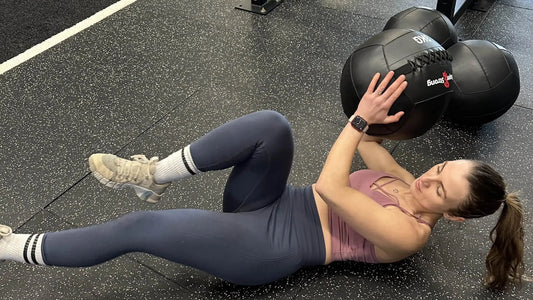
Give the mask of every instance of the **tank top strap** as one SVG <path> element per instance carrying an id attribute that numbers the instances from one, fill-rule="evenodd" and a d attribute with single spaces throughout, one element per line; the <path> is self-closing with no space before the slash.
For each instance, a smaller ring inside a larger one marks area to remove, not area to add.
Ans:
<path id="1" fill-rule="evenodd" d="M 393 182 L 398 181 L 398 178 L 392 177 L 391 176 L 392 180 L 380 185 L 375 182 L 371 185 L 373 185 L 377 188 L 375 189 L 378 190 L 393 202 L 389 204 L 391 205 L 399 206 L 399 200 L 395 195 L 388 192 L 384 189 L 382 188 L 385 186 Z"/>
<path id="2" fill-rule="evenodd" d="M 413 214 L 405 209 L 399 205 L 394 205 L 397 207 L 405 214 L 406 214 L 416 219 L 417 221 L 418 222 L 426 225 L 430 227 L 431 228 L 433 228 L 433 226 L 428 222 L 423 219 L 422 218 L 420 214 Z"/>
<path id="3" fill-rule="evenodd" d="M 383 189 L 381 188 L 387 185 L 396 181 L 400 180 L 400 179 L 395 177 L 391 177 L 390 176 L 391 180 L 385 183 L 380 185 L 374 182 L 373 185 L 374 185 L 380 189 L 381 190 Z"/>
<path id="4" fill-rule="evenodd" d="M 394 206 L 400 209 L 403 213 L 408 215 L 414 218 L 420 223 L 424 224 L 430 227 L 431 228 L 433 228 L 433 226 L 422 218 L 419 214 L 415 215 L 400 206 L 399 201 L 399 200 L 396 196 L 396 195 L 390 193 L 383 189 L 383 187 L 393 182 L 398 181 L 398 180 L 403 182 L 400 178 L 396 177 L 392 177 L 391 176 L 392 180 L 380 185 L 376 183 L 373 183 L 377 190 L 382 193 L 389 198 L 392 202 L 387 204 L 384 204 L 384 206 Z"/>

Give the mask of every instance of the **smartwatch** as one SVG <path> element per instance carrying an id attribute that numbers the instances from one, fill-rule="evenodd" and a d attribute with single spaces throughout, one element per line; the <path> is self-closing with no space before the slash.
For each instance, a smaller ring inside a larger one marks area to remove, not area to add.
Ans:
<path id="1" fill-rule="evenodd" d="M 357 115 L 352 115 L 349 121 L 354 128 L 359 131 L 363 133 L 366 133 L 369 128 L 369 126 L 366 120 L 364 120 L 361 116 Z"/>

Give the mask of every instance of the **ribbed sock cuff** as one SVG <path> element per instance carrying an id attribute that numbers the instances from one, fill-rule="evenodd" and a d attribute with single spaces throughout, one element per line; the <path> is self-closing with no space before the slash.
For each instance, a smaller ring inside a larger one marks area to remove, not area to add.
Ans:
<path id="1" fill-rule="evenodd" d="M 166 158 L 156 163 L 156 169 L 154 175 L 154 179 L 156 182 L 161 184 L 192 176 L 201 172 L 195 165 L 190 152 L 190 145 L 189 145 L 172 154 Z"/>
<path id="2" fill-rule="evenodd" d="M 4 237 L 0 240 L 0 258 L 37 265 L 45 265 L 42 254 L 42 242 L 44 235 L 42 234 L 11 234 L 11 235 Z"/>

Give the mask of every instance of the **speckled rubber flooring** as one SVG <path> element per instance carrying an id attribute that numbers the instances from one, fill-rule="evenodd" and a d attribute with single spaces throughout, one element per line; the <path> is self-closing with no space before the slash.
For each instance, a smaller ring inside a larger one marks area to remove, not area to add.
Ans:
<path id="1" fill-rule="evenodd" d="M 339 80 L 343 63 L 356 46 L 381 30 L 390 16 L 413 5 L 436 6 L 436 1 L 336 0 L 285 1 L 266 17 L 234 9 L 236 1 L 189 1 L 147 0 L 137 2 L 0 76 L 0 188 L 0 223 L 10 225 L 18 232 L 44 232 L 99 223 L 136 210 L 180 208 L 221 209 L 221 195 L 228 171 L 208 173 L 176 183 L 160 203 L 153 205 L 139 201 L 131 191 L 117 191 L 102 187 L 89 173 L 86 158 L 93 152 L 111 152 L 126 156 L 139 153 L 164 157 L 227 120 L 261 109 L 278 110 L 290 120 L 295 134 L 296 154 L 290 181 L 294 185 L 307 185 L 316 180 L 329 149 L 346 120 L 340 105 Z M 460 224 L 439 221 L 426 249 L 400 263 L 381 265 L 341 262 L 305 269 L 272 284 L 256 287 L 235 286 L 196 270 L 143 254 L 131 254 L 95 267 L 78 269 L 34 267 L 11 262 L 1 262 L 0 299 L 232 299 L 255 298 L 284 299 L 533 299 L 532 282 L 498 295 L 487 291 L 481 285 L 485 256 L 489 248 L 488 234 L 496 220 L 496 215 Z M 477 129 L 462 128 L 442 120 L 422 137 L 406 141 L 385 143 L 399 162 L 418 175 L 434 164 L 449 159 L 468 158 L 485 160 L 504 173 L 510 189 L 519 191 L 526 207 L 526 268 L 532 276 L 533 163 L 530 155 L 533 148 L 533 99 L 532 45 L 533 2 L 524 0 L 499 0 L 487 12 L 467 11 L 456 25 L 461 39 L 484 39 L 496 42 L 513 52 L 520 69 L 522 88 L 515 105 L 502 117 Z M 363 167 L 361 160 L 355 160 L 354 169 Z"/>

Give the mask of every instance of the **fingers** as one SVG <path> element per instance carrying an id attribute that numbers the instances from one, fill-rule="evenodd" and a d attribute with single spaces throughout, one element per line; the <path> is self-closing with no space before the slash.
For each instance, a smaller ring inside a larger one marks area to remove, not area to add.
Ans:
<path id="1" fill-rule="evenodd" d="M 403 82 L 405 82 L 405 75 L 400 75 L 382 94 L 386 97 L 384 98 L 388 98 L 392 95 L 393 95 Z M 388 83 L 394 74 L 391 70 L 387 75 L 387 77 L 383 80 L 382 85 L 385 81 L 385 79 L 388 79 L 386 83 L 387 85 Z M 386 78 L 389 76 L 390 74 L 390 78 Z"/>
<path id="2" fill-rule="evenodd" d="M 390 108 L 395 101 L 400 96 L 407 86 L 407 82 L 405 80 L 405 76 L 401 75 L 387 90 L 387 95 L 383 95 L 387 97 L 385 103 L 385 107 Z M 385 124 L 390 123 L 398 122 L 405 112 L 401 111 L 392 116 L 387 116 L 384 121 Z"/>
<path id="3" fill-rule="evenodd" d="M 385 77 L 379 85 L 375 91 L 378 95 L 379 95 L 383 94 L 386 90 L 387 86 L 394 75 L 394 73 L 393 71 L 389 71 Z"/>
<path id="4" fill-rule="evenodd" d="M 408 83 L 405 81 L 405 77 L 406 76 L 402 75 L 389 87 L 384 95 L 388 101 L 386 102 L 390 102 L 390 105 L 401 95 L 407 86 Z"/>
<path id="5" fill-rule="evenodd" d="M 362 115 L 367 118 L 367 122 L 374 123 L 380 123 L 384 124 L 397 122 L 405 113 L 401 111 L 393 115 L 388 115 L 389 109 L 406 88 L 407 84 L 405 75 L 401 75 L 389 85 L 394 76 L 394 72 L 390 70 L 376 88 L 380 76 L 379 72 L 375 74 L 372 79 L 365 94 L 362 98 L 357 109 L 358 114 Z"/>
<path id="6" fill-rule="evenodd" d="M 368 87 L 367 92 L 370 93 L 374 93 L 379 96 L 384 94 L 387 99 L 396 90 L 405 79 L 405 75 L 400 75 L 387 89 L 387 86 L 390 82 L 394 75 L 394 71 L 389 71 L 376 89 L 374 89 L 377 82 L 379 80 L 380 74 L 376 73 L 373 77 Z"/>
<path id="7" fill-rule="evenodd" d="M 405 80 L 405 75 L 400 75 L 387 89 L 382 95 L 384 99 L 383 103 L 385 108 L 389 109 L 396 100 L 403 92 L 407 86 L 407 82 Z M 405 112 L 401 111 L 395 114 L 387 116 L 383 121 L 384 124 L 398 122 Z M 392 71 L 391 71 L 383 81 L 385 82 L 385 79 L 389 82 L 392 77 Z M 386 78 L 390 75 L 390 78 Z"/>
<path id="8" fill-rule="evenodd" d="M 380 75 L 380 73 L 376 73 L 373 77 L 367 89 L 367 93 L 371 94 L 372 93 L 374 92 L 374 89 L 379 79 Z"/>

